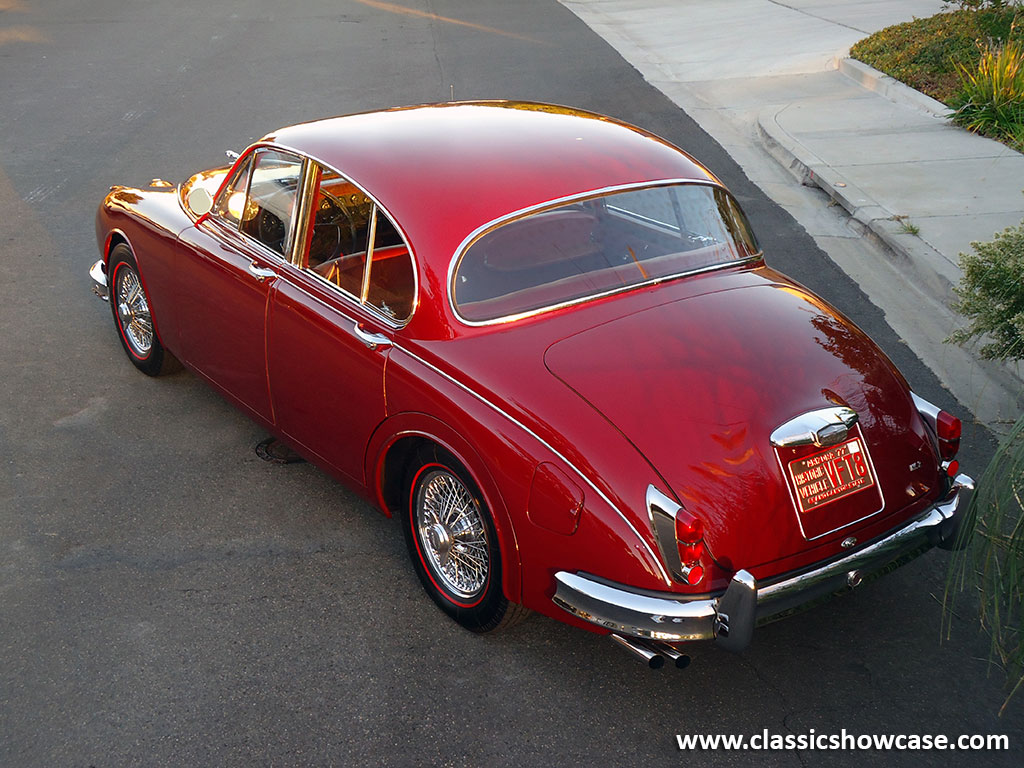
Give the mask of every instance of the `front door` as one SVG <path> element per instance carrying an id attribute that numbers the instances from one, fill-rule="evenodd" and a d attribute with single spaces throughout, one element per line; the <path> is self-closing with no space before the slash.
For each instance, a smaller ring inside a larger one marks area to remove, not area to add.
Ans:
<path id="1" fill-rule="evenodd" d="M 179 236 L 178 302 L 180 307 L 181 351 L 186 362 L 242 406 L 267 423 L 274 423 L 266 367 L 266 321 L 269 303 L 291 243 L 302 164 L 297 156 L 261 148 L 251 153 L 239 163 L 211 213 Z"/>

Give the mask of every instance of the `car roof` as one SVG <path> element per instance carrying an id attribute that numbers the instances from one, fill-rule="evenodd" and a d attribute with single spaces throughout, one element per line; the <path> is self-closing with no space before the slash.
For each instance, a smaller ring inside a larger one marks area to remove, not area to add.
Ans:
<path id="1" fill-rule="evenodd" d="M 507 214 L 551 201 L 607 188 L 668 179 L 718 182 L 711 173 L 689 155 L 654 134 L 602 115 L 556 105 L 506 101 L 486 101 L 422 105 L 337 117 L 294 125 L 269 134 L 261 141 L 296 150 L 342 172 L 377 200 L 399 222 L 424 265 L 442 275 L 459 245 L 476 229 Z"/>

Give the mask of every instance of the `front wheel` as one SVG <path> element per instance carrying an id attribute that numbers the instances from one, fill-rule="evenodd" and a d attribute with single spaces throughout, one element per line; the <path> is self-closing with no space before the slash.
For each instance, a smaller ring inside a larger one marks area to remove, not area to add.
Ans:
<path id="1" fill-rule="evenodd" d="M 154 377 L 178 368 L 177 361 L 161 344 L 156 334 L 148 298 L 141 280 L 133 254 L 127 245 L 119 244 L 111 251 L 107 270 L 110 293 L 110 303 L 121 343 L 131 362 L 143 373 Z"/>
<path id="2" fill-rule="evenodd" d="M 416 463 L 408 484 L 409 498 L 404 524 L 410 555 L 423 586 L 440 608 L 465 628 L 481 633 L 504 628 L 521 618 L 525 610 L 507 600 L 501 587 L 501 557 L 496 532 L 488 510 L 468 477 L 454 462 L 447 460 L 426 460 Z"/>

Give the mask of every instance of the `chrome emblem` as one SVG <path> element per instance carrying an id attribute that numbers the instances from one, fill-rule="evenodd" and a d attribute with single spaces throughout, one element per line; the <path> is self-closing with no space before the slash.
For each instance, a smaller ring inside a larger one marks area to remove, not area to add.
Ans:
<path id="1" fill-rule="evenodd" d="M 851 536 L 844 539 L 841 543 L 842 548 L 847 549 L 851 548 L 856 545 L 857 541 L 858 540 L 854 537 Z"/>
<path id="2" fill-rule="evenodd" d="M 915 461 L 909 465 L 909 471 L 914 471 L 921 468 L 922 464 L 920 461 Z"/>

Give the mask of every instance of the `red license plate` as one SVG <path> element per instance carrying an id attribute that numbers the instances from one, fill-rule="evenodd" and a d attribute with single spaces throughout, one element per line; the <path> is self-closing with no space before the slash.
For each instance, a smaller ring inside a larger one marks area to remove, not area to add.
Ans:
<path id="1" fill-rule="evenodd" d="M 793 460 L 789 464 L 789 469 L 794 485 L 800 512 L 804 513 L 875 484 L 870 462 L 860 438 L 853 438 L 843 443 L 823 450 L 810 456 Z"/>

